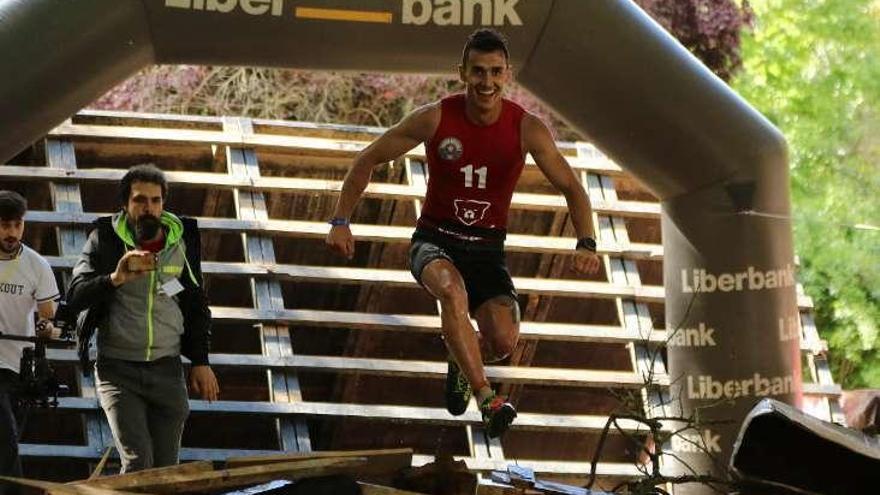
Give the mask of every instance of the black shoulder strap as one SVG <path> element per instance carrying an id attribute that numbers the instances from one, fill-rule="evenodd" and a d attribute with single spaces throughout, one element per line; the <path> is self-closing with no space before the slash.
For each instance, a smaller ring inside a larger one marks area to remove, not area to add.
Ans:
<path id="1" fill-rule="evenodd" d="M 185 257 L 186 271 L 181 277 L 187 279 L 197 287 L 202 285 L 201 260 L 201 240 L 197 220 L 189 217 L 180 217 L 183 227 L 183 240 L 186 246 Z"/>
<path id="2" fill-rule="evenodd" d="M 99 266 L 96 267 L 100 273 L 108 273 L 114 269 L 119 258 L 125 250 L 124 244 L 114 230 L 111 216 L 106 216 L 97 218 L 93 224 L 97 232 L 100 249 Z"/>
<path id="3" fill-rule="evenodd" d="M 76 327 L 78 355 L 81 363 L 84 376 L 91 373 L 92 365 L 89 354 L 90 344 L 95 330 L 101 318 L 103 318 L 104 308 L 99 305 L 84 310 L 78 315 Z M 119 246 L 122 242 L 115 233 L 112 224 L 112 218 L 107 216 L 97 218 L 93 223 L 93 230 L 97 230 L 100 251 L 107 253 L 111 246 Z M 99 256 L 97 261 L 100 265 L 95 267 L 100 273 L 108 273 L 115 268 L 116 262 L 111 256 Z"/>

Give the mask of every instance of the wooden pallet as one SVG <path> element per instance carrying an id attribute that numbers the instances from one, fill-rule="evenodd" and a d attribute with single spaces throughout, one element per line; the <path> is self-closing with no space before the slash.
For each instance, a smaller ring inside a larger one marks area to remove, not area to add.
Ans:
<path id="1" fill-rule="evenodd" d="M 226 339 L 258 338 L 260 347 L 247 352 L 213 352 L 211 358 L 221 377 L 259 373 L 261 385 L 251 394 L 265 397 L 192 403 L 193 417 L 221 423 L 231 417 L 265 418 L 273 422 L 274 438 L 264 442 L 266 449 L 183 445 L 182 460 L 220 460 L 234 456 L 320 450 L 353 441 L 348 436 L 363 424 L 370 425 L 356 442 L 382 444 L 400 427 L 413 428 L 410 438 L 454 438 L 454 457 L 482 474 L 503 468 L 514 459 L 539 473 L 577 478 L 586 474 L 589 440 L 604 424 L 613 397 L 629 392 L 637 394 L 649 415 L 662 412 L 668 380 L 658 353 L 667 338 L 662 323 L 663 288 L 657 275 L 664 254 L 659 241 L 659 204 L 631 177 L 587 143 L 559 143 L 567 159 L 578 172 L 592 202 L 606 277 L 595 280 L 576 279 L 566 274 L 567 258 L 574 244 L 563 199 L 552 192 L 530 159 L 512 202 L 512 225 L 516 226 L 506 243 L 517 287 L 525 302 L 521 344 L 510 365 L 487 367 L 488 376 L 525 407 L 505 441 L 486 441 L 475 407 L 457 419 L 447 414 L 431 391 L 440 390 L 445 371 L 437 310 L 403 267 L 405 251 L 425 190 L 424 150 L 419 148 L 381 170 L 380 179 L 370 185 L 352 230 L 366 251 L 359 266 L 348 266 L 314 251 L 329 230 L 325 221 L 351 157 L 379 133 L 381 129 L 259 120 L 83 111 L 51 132 L 45 141 L 43 160 L 0 167 L 0 183 L 33 191 L 44 184 L 51 197 L 51 209 L 34 209 L 26 217 L 35 242 L 54 238 L 58 247 L 47 258 L 65 283 L 92 220 L 115 207 L 98 193 L 109 189 L 132 163 L 153 160 L 163 165 L 174 190 L 171 207 L 186 205 L 204 232 L 203 251 L 216 256 L 202 266 L 212 294 L 249 303 L 211 305 L 216 325 L 235 328 Z M 82 415 L 84 441 L 25 442 L 21 452 L 30 459 L 73 458 L 95 462 L 113 441 L 97 404 L 92 377 L 75 373 L 79 395 L 61 400 L 61 412 Z M 803 388 L 812 411 L 824 419 L 839 420 L 839 387 L 832 380 L 812 318 L 812 302 L 799 290 L 803 354 L 811 379 Z M 632 478 L 640 474 L 619 446 L 597 470 L 606 479 Z M 76 367 L 73 352 L 54 349 L 49 356 L 61 366 Z M 426 444 L 412 458 L 413 465 L 429 464 L 437 450 Z M 365 390 L 382 393 L 391 403 L 364 402 Z M 294 348 L 310 348 L 306 338 L 329 343 L 317 351 L 294 353 Z M 333 302 L 310 308 L 311 292 L 325 294 Z M 557 450 L 548 458 L 536 446 L 543 442 Z M 585 403 L 571 408 L 564 397 L 576 397 Z M 589 362 L 571 358 L 579 352 L 592 356 Z"/>

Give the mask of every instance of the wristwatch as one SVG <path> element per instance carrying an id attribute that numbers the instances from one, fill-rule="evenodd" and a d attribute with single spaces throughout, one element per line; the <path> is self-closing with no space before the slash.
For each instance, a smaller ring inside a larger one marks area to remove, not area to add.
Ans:
<path id="1" fill-rule="evenodd" d="M 596 252 L 596 241 L 591 237 L 588 236 L 578 239 L 575 249 L 578 250 L 587 250 L 594 253 Z"/>
<path id="2" fill-rule="evenodd" d="M 327 222 L 332 226 L 346 226 L 350 225 L 350 223 L 349 219 L 341 217 L 333 217 Z"/>

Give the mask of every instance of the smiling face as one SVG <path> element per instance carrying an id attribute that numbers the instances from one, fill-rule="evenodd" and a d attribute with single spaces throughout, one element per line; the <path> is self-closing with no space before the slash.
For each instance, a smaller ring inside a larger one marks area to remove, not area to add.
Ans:
<path id="1" fill-rule="evenodd" d="M 465 84 L 467 103 L 481 113 L 488 113 L 500 108 L 504 88 L 510 78 L 510 69 L 507 58 L 502 50 L 498 50 L 487 52 L 472 49 L 468 52 L 465 64 L 459 67 L 460 77 Z"/>

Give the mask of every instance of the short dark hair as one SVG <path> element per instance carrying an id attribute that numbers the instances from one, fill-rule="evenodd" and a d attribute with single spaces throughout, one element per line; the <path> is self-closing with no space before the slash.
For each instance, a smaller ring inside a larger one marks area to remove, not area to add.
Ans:
<path id="1" fill-rule="evenodd" d="M 27 202 L 25 198 L 17 192 L 6 190 L 2 190 L 0 193 L 0 220 L 9 221 L 21 220 L 27 211 Z"/>
<path id="2" fill-rule="evenodd" d="M 472 50 L 487 53 L 497 51 L 502 51 L 509 62 L 509 55 L 508 42 L 506 37 L 496 30 L 487 28 L 482 28 L 475 31 L 468 37 L 462 53 L 462 66 L 466 66 L 469 53 Z"/>
<path id="3" fill-rule="evenodd" d="M 159 185 L 161 188 L 163 200 L 167 200 L 167 181 L 163 172 L 158 167 L 151 163 L 132 166 L 120 181 L 119 198 L 121 205 L 127 205 L 130 197 L 132 183 L 137 181 L 150 183 Z"/>

